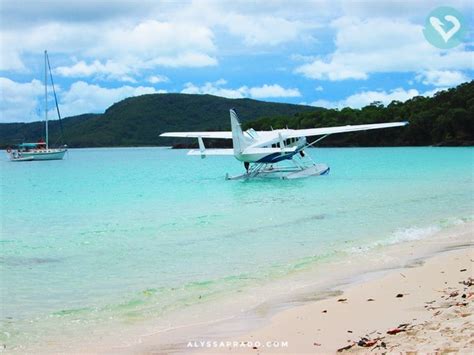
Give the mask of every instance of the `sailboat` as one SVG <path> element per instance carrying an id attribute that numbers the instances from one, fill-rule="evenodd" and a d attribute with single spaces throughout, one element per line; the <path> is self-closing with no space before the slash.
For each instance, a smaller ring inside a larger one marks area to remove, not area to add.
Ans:
<path id="1" fill-rule="evenodd" d="M 59 121 L 61 130 L 62 131 L 61 117 L 58 104 L 48 55 L 46 50 L 44 51 L 45 69 L 45 78 L 44 82 L 45 86 L 45 140 L 41 139 L 34 143 L 22 143 L 17 145 L 15 149 L 8 149 L 11 161 L 33 161 L 56 160 L 62 160 L 67 150 L 67 146 L 65 145 L 59 148 L 51 148 L 49 144 L 48 115 L 48 72 L 49 72 Z"/>

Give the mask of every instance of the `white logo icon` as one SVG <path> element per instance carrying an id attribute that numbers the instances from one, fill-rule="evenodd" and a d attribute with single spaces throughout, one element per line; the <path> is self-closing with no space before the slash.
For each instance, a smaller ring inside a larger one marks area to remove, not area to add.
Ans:
<path id="1" fill-rule="evenodd" d="M 461 28 L 461 24 L 459 20 L 454 16 L 450 15 L 447 15 L 443 18 L 447 21 L 453 24 L 453 26 L 450 30 L 446 32 L 443 27 L 444 27 L 444 25 L 439 18 L 433 16 L 429 18 L 430 23 L 435 30 L 440 34 L 443 39 L 445 43 L 447 43 L 451 37 L 455 35 L 460 29 Z"/>

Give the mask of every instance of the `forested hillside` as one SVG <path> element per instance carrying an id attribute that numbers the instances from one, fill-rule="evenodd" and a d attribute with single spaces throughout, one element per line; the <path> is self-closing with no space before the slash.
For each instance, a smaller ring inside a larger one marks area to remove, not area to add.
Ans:
<path id="1" fill-rule="evenodd" d="M 247 99 L 230 99 L 208 95 L 170 94 L 150 94 L 141 96 L 128 98 L 111 106 L 102 114 L 87 114 L 63 119 L 64 137 L 60 139 L 60 129 L 58 121 L 50 121 L 50 142 L 65 142 L 71 147 L 141 146 L 169 145 L 175 141 L 160 138 L 159 134 L 165 131 L 205 130 L 221 130 L 230 128 L 229 113 L 229 108 L 235 108 L 243 122 L 265 116 L 285 116 L 292 117 L 297 113 L 313 111 L 314 107 L 300 105 L 266 102 Z M 44 123 L 39 122 L 31 123 L 16 123 L 0 124 L 0 145 L 4 147 L 26 141 L 36 141 L 44 135 Z"/>
<path id="2" fill-rule="evenodd" d="M 334 135 L 321 142 L 321 145 L 332 146 L 388 146 L 408 145 L 412 146 L 431 145 L 474 145 L 474 80 L 449 90 L 437 93 L 431 98 L 417 96 L 405 102 L 394 101 L 387 106 L 377 102 L 360 109 L 345 108 L 341 110 L 329 109 L 322 109 L 306 113 L 300 113 L 292 116 L 267 117 L 245 124 L 258 130 L 274 129 L 287 127 L 296 129 L 301 128 L 319 127 L 398 121 L 409 121 L 411 125 L 401 128 Z"/>
<path id="3" fill-rule="evenodd" d="M 67 118 L 62 121 L 65 133 L 64 142 L 71 147 L 130 146 L 148 146 L 178 144 L 182 146 L 187 146 L 196 142 L 160 138 L 159 134 L 165 131 L 222 130 L 230 129 L 228 109 L 236 108 L 245 128 L 252 127 L 257 130 L 264 130 L 282 128 L 307 128 L 396 121 L 409 121 L 411 125 L 401 128 L 334 135 L 323 141 L 320 145 L 333 146 L 465 145 L 474 145 L 474 80 L 449 90 L 440 92 L 431 97 L 415 97 L 403 103 L 395 101 L 386 106 L 379 102 L 375 102 L 361 109 L 328 109 L 297 105 L 265 102 L 248 99 L 229 99 L 208 95 L 166 94 L 153 94 L 129 98 L 111 106 L 102 114 L 88 114 Z M 43 122 L 0 124 L 0 146 L 4 147 L 25 141 L 35 141 L 43 135 Z M 58 121 L 51 121 L 50 126 L 51 142 L 60 142 Z M 214 146 L 223 142 L 210 142 L 209 146 Z"/>

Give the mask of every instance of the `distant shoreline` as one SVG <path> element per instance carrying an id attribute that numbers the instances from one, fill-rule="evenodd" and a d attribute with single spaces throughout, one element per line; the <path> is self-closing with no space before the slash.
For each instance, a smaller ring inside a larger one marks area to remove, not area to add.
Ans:
<path id="1" fill-rule="evenodd" d="M 472 131 L 472 103 L 474 81 L 469 81 L 452 88 L 438 92 L 432 97 L 416 96 L 404 102 L 394 100 L 386 105 L 376 101 L 360 108 L 345 107 L 340 109 L 261 101 L 250 99 L 231 99 L 209 95 L 177 94 L 149 94 L 127 98 L 112 105 L 100 114 L 85 114 L 67 117 L 59 121 L 50 121 L 49 126 L 49 142 L 63 142 L 72 147 L 173 145 L 185 148 L 197 146 L 197 142 L 185 142 L 172 138 L 159 137 L 160 133 L 167 132 L 194 131 L 224 131 L 230 128 L 229 109 L 234 108 L 239 115 L 244 130 L 252 128 L 258 131 L 286 128 L 300 129 L 352 125 L 371 123 L 407 121 L 411 123 L 406 127 L 380 132 L 363 132 L 332 135 L 318 146 L 427 146 L 431 145 L 452 146 L 474 146 L 474 137 Z M 26 141 L 37 141 L 44 132 L 44 124 L 40 121 L 24 123 L 0 123 L 0 148 Z M 228 147 L 228 143 L 209 140 L 205 147 L 214 148 Z"/>

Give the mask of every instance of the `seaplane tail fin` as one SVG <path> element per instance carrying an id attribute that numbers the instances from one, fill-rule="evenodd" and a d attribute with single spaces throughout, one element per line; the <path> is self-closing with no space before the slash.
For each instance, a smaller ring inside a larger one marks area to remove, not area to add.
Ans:
<path id="1" fill-rule="evenodd" d="M 230 109 L 230 115 L 232 135 L 234 153 L 236 154 L 240 154 L 249 144 L 248 140 L 245 137 L 241 128 L 241 126 L 239 122 L 237 114 L 234 109 Z"/>

